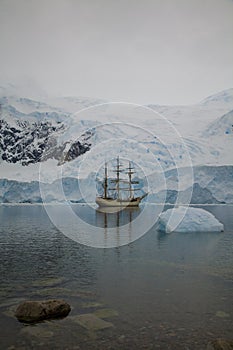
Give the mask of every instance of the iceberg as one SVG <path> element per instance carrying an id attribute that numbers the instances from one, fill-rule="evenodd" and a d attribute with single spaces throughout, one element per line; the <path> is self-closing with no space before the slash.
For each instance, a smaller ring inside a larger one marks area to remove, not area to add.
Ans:
<path id="1" fill-rule="evenodd" d="M 159 230 L 168 233 L 175 231 L 176 232 L 220 232 L 224 231 L 224 227 L 222 223 L 218 221 L 214 215 L 204 209 L 189 207 L 179 206 L 181 207 L 166 210 L 166 211 L 160 214 L 158 223 L 159 227 Z"/>

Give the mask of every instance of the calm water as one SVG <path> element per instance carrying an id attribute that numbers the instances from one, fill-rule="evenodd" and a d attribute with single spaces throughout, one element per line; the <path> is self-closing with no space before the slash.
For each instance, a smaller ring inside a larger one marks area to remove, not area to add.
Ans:
<path id="1" fill-rule="evenodd" d="M 225 226 L 225 233 L 203 233 L 183 234 L 175 233 L 168 235 L 157 232 L 155 225 L 145 236 L 130 244 L 122 247 L 107 249 L 90 248 L 72 241 L 57 230 L 50 221 L 42 206 L 2 206 L 0 211 L 0 349 L 144 349 L 205 350 L 208 341 L 219 337 L 232 338 L 233 326 L 233 206 L 210 206 L 205 208 L 213 213 Z M 62 320 L 47 321 L 34 325 L 25 325 L 18 322 L 14 317 L 15 306 L 22 300 L 35 300 L 61 297 L 71 304 L 72 310 L 69 316 Z M 138 216 L 138 211 L 130 211 L 117 215 L 96 212 L 88 207 L 78 205 L 73 208 L 83 220 L 97 226 L 105 227 L 108 235 L 108 228 L 117 226 L 115 231 L 120 235 L 122 225 Z M 113 327 L 95 332 L 81 327 L 77 322 L 77 315 L 88 313 L 95 313 L 103 309 L 108 309 L 105 320 L 112 323 Z"/>

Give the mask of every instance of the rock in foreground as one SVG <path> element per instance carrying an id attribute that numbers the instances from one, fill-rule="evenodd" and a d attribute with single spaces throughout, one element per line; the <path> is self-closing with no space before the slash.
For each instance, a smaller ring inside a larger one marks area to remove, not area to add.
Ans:
<path id="1" fill-rule="evenodd" d="M 220 232 L 224 231 L 224 225 L 218 221 L 213 214 L 203 209 L 198 208 L 179 206 L 181 207 L 170 209 L 160 214 L 159 221 L 159 229 L 164 232 L 169 233 L 173 231 L 178 232 Z"/>
<path id="2" fill-rule="evenodd" d="M 231 341 L 223 339 L 216 339 L 216 340 L 209 342 L 207 346 L 207 350 L 233 350 L 233 340 Z"/>
<path id="3" fill-rule="evenodd" d="M 41 321 L 47 319 L 57 318 L 61 318 L 67 316 L 71 310 L 70 305 L 63 300 L 53 299 L 52 300 L 32 301 L 27 301 L 23 302 L 18 306 L 16 310 L 15 315 L 20 322 L 28 322 L 26 323 Z"/>

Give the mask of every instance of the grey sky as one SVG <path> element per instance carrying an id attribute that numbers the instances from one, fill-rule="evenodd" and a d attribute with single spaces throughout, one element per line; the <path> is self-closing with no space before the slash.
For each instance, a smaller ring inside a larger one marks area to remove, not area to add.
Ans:
<path id="1" fill-rule="evenodd" d="M 43 0 L 0 0 L 0 41 L 1 45 L 0 62 L 0 78 L 11 82 L 31 79 L 48 92 L 54 94 L 97 97 L 115 101 L 123 101 L 140 103 L 179 104 L 194 103 L 211 94 L 233 86 L 233 1 L 229 0 Z"/>

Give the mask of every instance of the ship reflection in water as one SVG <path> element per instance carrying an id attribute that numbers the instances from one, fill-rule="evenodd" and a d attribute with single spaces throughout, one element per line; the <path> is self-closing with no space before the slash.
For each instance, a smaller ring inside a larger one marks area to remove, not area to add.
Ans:
<path id="1" fill-rule="evenodd" d="M 114 234 L 116 239 L 116 245 L 119 246 L 122 244 L 121 239 L 121 228 L 126 227 L 127 228 L 128 238 L 128 242 L 132 242 L 133 239 L 132 234 L 132 223 L 138 216 L 141 212 L 142 209 L 138 207 L 130 207 L 122 209 L 118 207 L 103 207 L 96 209 L 96 226 L 104 228 L 104 239 L 106 244 L 110 235 Z M 115 235 L 113 230 L 115 227 Z"/>

